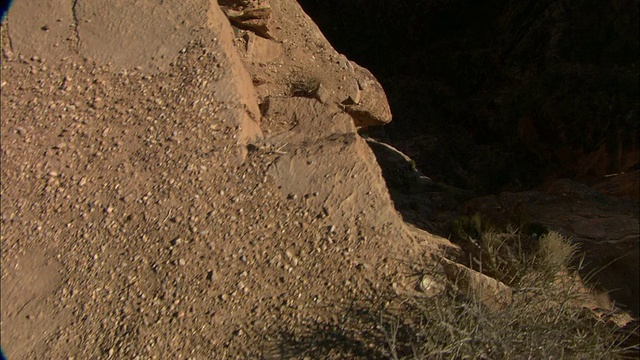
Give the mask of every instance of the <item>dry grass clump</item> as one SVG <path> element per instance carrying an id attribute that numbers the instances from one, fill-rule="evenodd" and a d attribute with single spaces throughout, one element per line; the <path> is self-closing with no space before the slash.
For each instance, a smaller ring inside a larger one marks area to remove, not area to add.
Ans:
<path id="1" fill-rule="evenodd" d="M 539 240 L 538 256 L 539 264 L 542 268 L 553 274 L 558 271 L 561 271 L 569 267 L 569 265 L 576 255 L 578 248 L 576 244 L 571 243 L 565 238 L 556 232 L 552 231 L 545 235 L 541 236 Z"/>
<path id="2" fill-rule="evenodd" d="M 559 272 L 564 272 L 570 268 L 571 261 L 575 259 L 578 248 L 577 244 L 571 242 L 558 233 L 547 229 L 540 225 L 535 226 L 536 230 L 523 232 L 508 225 L 503 231 L 498 231 L 490 224 L 482 220 L 478 213 L 470 217 L 463 217 L 453 222 L 453 231 L 456 237 L 461 241 L 470 258 L 470 267 L 480 272 L 488 275 L 510 286 L 525 286 L 521 283 L 526 276 L 531 283 L 531 276 L 543 277 L 545 281 L 553 281 Z M 529 223 L 525 228 L 532 228 Z"/>
<path id="3" fill-rule="evenodd" d="M 394 359 L 509 359 L 513 358 L 546 359 L 606 359 L 625 358 L 638 349 L 637 339 L 630 347 L 629 336 L 637 336 L 638 328 L 621 330 L 617 325 L 597 318 L 579 304 L 584 304 L 585 288 L 576 271 L 569 266 L 577 253 L 577 246 L 553 230 L 535 237 L 515 231 L 497 232 L 482 224 L 479 217 L 471 217 L 457 224 L 473 245 L 471 256 L 473 268 L 502 281 L 513 289 L 512 302 L 502 310 L 490 309 L 477 300 L 457 292 L 455 283 L 449 283 L 448 290 L 435 297 L 410 298 L 403 302 L 401 315 L 382 319 L 382 326 L 386 333 L 390 357 Z"/>
<path id="4" fill-rule="evenodd" d="M 316 94 L 319 88 L 321 83 L 319 79 L 313 78 L 304 78 L 298 79 L 294 81 L 290 84 L 290 92 L 292 96 L 297 97 L 304 97 L 313 98 Z"/>

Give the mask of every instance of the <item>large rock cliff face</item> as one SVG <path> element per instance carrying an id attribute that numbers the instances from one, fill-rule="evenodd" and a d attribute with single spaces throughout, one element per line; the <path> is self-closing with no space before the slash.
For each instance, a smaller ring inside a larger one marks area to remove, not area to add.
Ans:
<path id="1" fill-rule="evenodd" d="M 451 247 L 448 241 L 405 225 L 393 206 L 376 159 L 357 129 L 392 121 L 385 93 L 373 74 L 335 51 L 294 0 L 250 1 L 132 2 L 51 0 L 16 2 L 2 28 L 2 344 L 10 359 L 130 357 L 159 358 L 290 357 L 308 350 L 289 346 L 312 331 L 361 321 L 352 316 L 352 305 L 388 291 L 411 287 L 403 261 Z"/>

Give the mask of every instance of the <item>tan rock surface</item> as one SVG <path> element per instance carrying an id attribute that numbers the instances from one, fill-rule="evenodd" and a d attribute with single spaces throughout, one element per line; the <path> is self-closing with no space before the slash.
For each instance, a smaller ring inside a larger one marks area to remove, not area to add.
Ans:
<path id="1" fill-rule="evenodd" d="M 294 1 L 272 1 L 273 41 L 232 27 L 216 2 L 156 3 L 57 2 L 18 1 L 2 27 L 1 137 L 2 259 L 2 345 L 10 359 L 55 358 L 289 358 L 304 355 L 309 349 L 292 346 L 311 332 L 333 327 L 358 329 L 365 316 L 352 308 L 390 290 L 392 283 L 405 281 L 407 259 L 448 245 L 446 241 L 416 229 L 406 228 L 393 208 L 374 156 L 355 130 L 365 123 L 348 115 L 341 103 L 348 99 L 361 106 L 365 118 L 385 123 L 391 119 L 385 97 L 374 78 L 334 51 Z M 290 97 L 293 80 L 317 78 L 325 91 L 322 103 L 316 97 Z M 363 344 L 363 354 L 382 354 L 382 344 Z M 340 349 L 327 349 L 327 357 L 340 357 Z M 355 332 L 353 342 L 363 341 Z M 367 100 L 380 107 L 368 107 Z"/>
<path id="2" fill-rule="evenodd" d="M 352 116 L 354 122 L 357 127 L 386 124 L 391 121 L 392 117 L 384 90 L 372 74 L 335 51 L 317 27 L 304 13 L 298 4 L 291 0 L 272 0 L 260 2 L 263 7 L 267 6 L 271 9 L 270 20 L 279 25 L 272 28 L 270 40 L 257 40 L 255 30 L 236 30 L 236 45 L 245 58 L 248 69 L 257 85 L 257 92 L 261 101 L 270 96 L 290 96 L 298 85 L 313 84 L 309 90 L 308 97 L 317 97 L 316 91 L 319 85 L 323 90 L 322 101 L 337 104 Z M 256 42 L 260 43 L 261 50 L 256 50 Z M 279 55 L 282 50 L 283 56 Z"/>
<path id="3" fill-rule="evenodd" d="M 510 305 L 512 300 L 512 289 L 505 284 L 488 276 L 464 266 L 446 259 L 443 259 L 441 263 L 448 278 L 464 294 L 470 298 L 475 299 L 492 311 L 498 311 Z"/>

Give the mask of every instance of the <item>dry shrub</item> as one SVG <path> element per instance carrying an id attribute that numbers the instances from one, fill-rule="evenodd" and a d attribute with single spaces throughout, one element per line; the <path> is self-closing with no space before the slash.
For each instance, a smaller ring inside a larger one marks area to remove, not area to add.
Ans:
<path id="1" fill-rule="evenodd" d="M 463 296 L 456 290 L 456 284 L 450 284 L 449 289 L 436 297 L 415 297 L 404 299 L 401 312 L 382 319 L 382 327 L 386 332 L 390 357 L 394 359 L 508 359 L 515 358 L 604 359 L 627 358 L 631 352 L 638 350 L 637 337 L 638 328 L 622 329 L 614 324 L 595 317 L 579 304 L 584 304 L 585 288 L 575 269 L 570 269 L 569 265 L 576 255 L 577 247 L 564 237 L 553 231 L 535 239 L 515 231 L 503 233 L 490 231 L 479 234 L 475 256 L 482 261 L 484 272 L 510 285 L 513 290 L 513 299 L 510 305 L 500 310 L 488 309 L 477 300 Z M 476 230 L 482 229 L 481 221 L 477 218 L 466 222 Z M 431 269 L 430 274 L 437 273 L 438 269 Z"/>
<path id="2" fill-rule="evenodd" d="M 539 264 L 550 273 L 556 274 L 555 273 L 569 267 L 571 260 L 575 257 L 578 250 L 577 244 L 572 243 L 557 232 L 551 231 L 539 239 L 539 246 L 538 250 L 539 260 Z"/>

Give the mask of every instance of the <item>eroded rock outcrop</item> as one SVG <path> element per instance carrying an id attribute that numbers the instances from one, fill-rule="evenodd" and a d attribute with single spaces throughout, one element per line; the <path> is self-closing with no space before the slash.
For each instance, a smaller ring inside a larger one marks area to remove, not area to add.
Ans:
<path id="1" fill-rule="evenodd" d="M 29 358 L 164 357 L 259 358 L 295 356 L 279 345 L 287 331 L 300 336 L 315 326 L 341 326 L 350 315 L 349 303 L 375 297 L 396 282 L 411 288 L 403 260 L 450 245 L 446 240 L 406 226 L 393 206 L 375 158 L 356 128 L 392 120 L 383 89 L 372 75 L 335 51 L 293 0 L 225 2 L 226 15 L 216 1 L 139 3 L 49 0 L 17 2 L 2 27 L 2 247 L 2 303 L 2 345 L 11 358 Z M 57 272 L 45 288 L 29 279 L 49 270 Z M 25 264 L 37 271 L 17 271 Z"/>
<path id="2" fill-rule="evenodd" d="M 380 84 L 370 72 L 356 64 L 334 50 L 315 24 L 310 20 L 295 1 L 260 1 L 259 8 L 270 9 L 268 19 L 273 24 L 268 30 L 270 35 L 266 39 L 260 31 L 240 25 L 236 32 L 236 45 L 244 57 L 261 102 L 270 97 L 304 96 L 316 98 L 322 102 L 336 104 L 351 115 L 357 127 L 384 124 L 390 122 L 392 117 L 385 93 Z M 231 9 L 243 7 L 242 2 L 225 2 L 227 8 Z"/>
<path id="3" fill-rule="evenodd" d="M 247 30 L 249 30 L 258 35 L 265 38 L 273 38 L 270 34 L 272 28 L 276 26 L 274 22 L 271 18 L 271 8 L 269 0 L 219 0 L 218 2 L 228 18 L 234 26 Z"/>
<path id="4" fill-rule="evenodd" d="M 235 40 L 238 51 L 243 57 L 261 101 L 262 125 L 266 135 L 263 141 L 253 144 L 258 151 L 276 151 L 280 156 L 275 162 L 271 173 L 279 183 L 284 196 L 303 196 L 311 209 L 324 210 L 336 227 L 345 230 L 353 226 L 377 226 L 387 224 L 388 230 L 410 239 L 390 199 L 381 173 L 372 152 L 356 132 L 358 127 L 383 124 L 391 121 L 391 114 L 384 90 L 372 74 L 335 51 L 317 28 L 294 0 L 272 0 L 258 2 L 226 1 L 221 4 L 235 26 Z M 254 13 L 259 7 L 263 21 L 260 29 L 238 23 L 237 13 Z M 394 246 L 395 239 L 388 244 Z"/>

